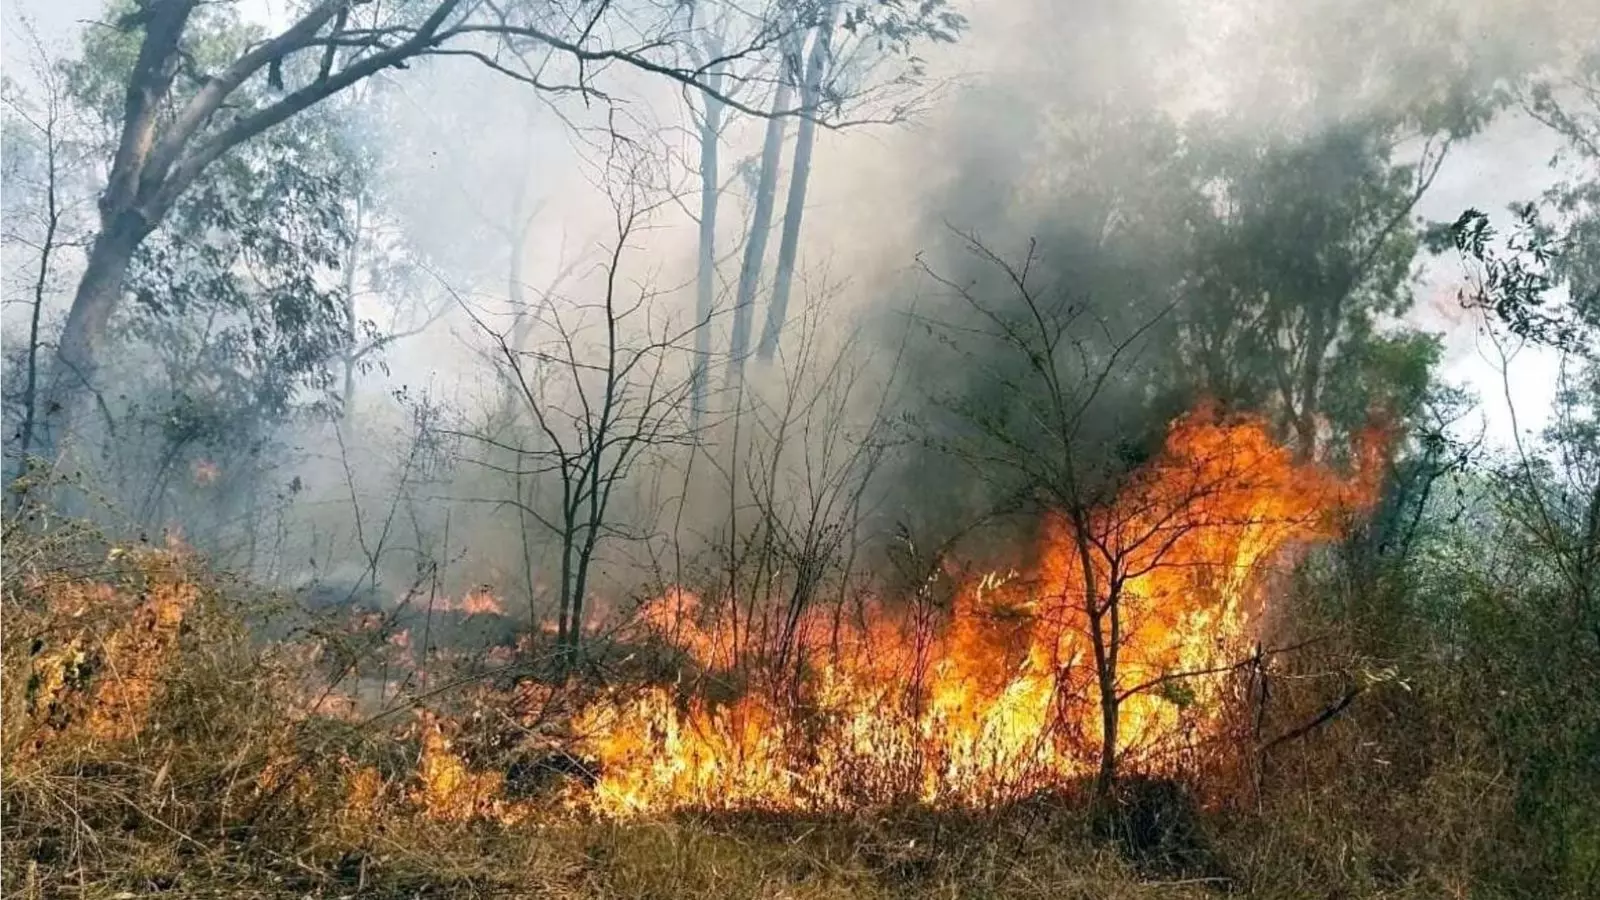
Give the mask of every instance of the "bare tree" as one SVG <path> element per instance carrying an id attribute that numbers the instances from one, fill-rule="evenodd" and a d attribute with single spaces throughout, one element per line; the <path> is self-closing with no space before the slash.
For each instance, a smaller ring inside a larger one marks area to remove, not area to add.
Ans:
<path id="1" fill-rule="evenodd" d="M 796 688 L 808 638 L 802 631 L 814 605 L 832 600 L 836 623 L 844 613 L 857 572 L 863 527 L 875 510 L 873 488 L 890 443 L 888 421 L 898 382 L 894 364 L 878 369 L 856 335 L 841 337 L 828 328 L 828 303 L 821 300 L 808 305 L 790 352 L 779 356 L 777 378 L 762 391 L 749 391 L 731 419 L 733 453 L 707 456 L 729 505 L 712 542 L 721 558 L 725 580 L 718 612 L 728 620 L 736 637 L 731 660 L 735 665 L 770 664 L 775 685 Z"/>
<path id="2" fill-rule="evenodd" d="M 1133 469 L 1119 444 L 1138 431 L 1136 405 L 1118 389 L 1148 345 L 1144 338 L 1164 312 L 1120 335 L 1083 302 L 1062 291 L 1047 291 L 1038 286 L 1033 245 L 1019 265 L 1006 261 L 973 237 L 965 238 L 968 251 L 999 277 L 1001 286 L 994 294 L 928 271 L 972 315 L 973 325 L 935 322 L 983 376 L 994 379 L 1006 400 L 959 404 L 954 411 L 969 430 L 949 447 L 983 477 L 1007 479 L 1010 496 L 1033 499 L 1039 513 L 1057 520 L 1074 557 L 1067 572 L 1057 573 L 1061 595 L 1041 597 L 1038 612 L 1053 628 L 1085 634 L 1092 657 L 1091 691 L 1100 717 L 1096 794 L 1102 805 L 1109 800 L 1118 774 L 1120 711 L 1128 699 L 1179 680 L 1245 667 L 1251 660 L 1228 661 L 1193 672 L 1151 671 L 1126 659 L 1130 637 L 1161 611 L 1159 603 L 1132 591 L 1131 586 L 1152 573 L 1181 562 L 1173 553 L 1199 529 L 1254 524 L 1251 520 L 1226 521 L 1212 501 L 1238 479 L 1247 460 L 1232 458 L 1224 446 L 1221 457 L 1165 460 Z M 1203 565 L 1205 561 L 1186 557 L 1184 566 Z"/>
<path id="3" fill-rule="evenodd" d="M 783 389 L 777 403 L 756 405 L 751 412 L 753 431 L 749 476 L 751 501 L 759 513 L 763 539 L 775 553 L 778 570 L 772 580 L 782 600 L 783 616 L 777 635 L 777 664 L 780 674 L 796 656 L 802 621 L 811 606 L 820 600 L 831 577 L 838 585 L 836 615 L 841 614 L 856 560 L 860 531 L 873 510 L 870 492 L 890 444 L 887 425 L 897 381 L 894 363 L 872 373 L 859 341 L 852 335 L 831 348 L 825 347 L 825 304 L 814 304 L 803 319 L 792 354 L 782 359 Z M 875 376 L 883 379 L 871 409 L 855 408 L 869 402 Z"/>
<path id="4" fill-rule="evenodd" d="M 504 377 L 517 388 L 528 425 L 504 437 L 473 433 L 464 436 L 512 461 L 507 465 L 484 459 L 480 464 L 520 479 L 550 480 L 554 504 L 528 502 L 522 497 L 496 501 L 518 509 L 555 539 L 559 562 L 556 637 L 569 664 L 581 654 L 585 607 L 599 547 L 605 540 L 629 535 L 628 529 L 614 519 L 613 501 L 635 466 L 650 451 L 691 442 L 693 436 L 685 416 L 692 379 L 679 375 L 675 363 L 694 330 L 656 321 L 651 307 L 659 292 L 645 284 L 630 290 L 624 283 L 623 265 L 634 240 L 665 200 L 654 198 L 641 160 L 620 161 L 634 152 L 619 141 L 606 189 L 614 211 L 615 240 L 600 265 L 601 297 L 592 302 L 554 300 L 527 314 L 527 344 L 514 346 L 510 328 L 496 328 L 481 311 L 462 304 L 497 356 Z"/>
<path id="5" fill-rule="evenodd" d="M 2 241 L 9 248 L 20 248 L 32 255 L 26 286 L 28 313 L 27 339 L 22 351 L 22 388 L 17 400 L 21 413 L 16 432 L 6 438 L 14 442 L 15 468 L 6 480 L 11 483 L 25 474 L 29 456 L 39 444 L 41 356 L 47 352 L 41 340 L 46 301 L 55 289 L 63 252 L 79 246 L 78 192 L 68 183 L 82 178 L 83 142 L 74 137 L 65 83 L 27 22 L 22 23 L 35 51 L 33 70 L 43 93 L 37 102 L 8 80 L 0 91 L 0 105 L 4 105 L 8 127 L 19 127 L 24 133 L 16 136 L 36 152 L 36 172 L 20 173 L 8 166 L 6 178 L 10 191 L 27 194 L 36 214 L 14 220 L 9 209 Z M 12 491 L 9 502 L 21 503 L 22 495 Z M 16 160 L 16 144 L 8 155 Z"/>

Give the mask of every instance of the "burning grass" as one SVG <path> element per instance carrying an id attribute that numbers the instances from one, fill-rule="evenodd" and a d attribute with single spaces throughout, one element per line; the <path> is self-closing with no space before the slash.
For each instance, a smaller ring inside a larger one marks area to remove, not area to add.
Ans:
<path id="1" fill-rule="evenodd" d="M 1372 503 L 1376 489 L 1369 470 L 1345 478 L 1319 465 L 1298 463 L 1254 420 L 1223 423 L 1204 411 L 1174 425 L 1162 457 L 1135 478 L 1114 506 L 1088 512 L 1077 526 L 1060 515 L 1049 518 L 1038 549 L 1015 569 L 959 584 L 949 610 L 920 608 L 922 597 L 843 608 L 775 609 L 769 617 L 752 619 L 683 591 L 672 591 L 642 609 L 637 624 L 686 657 L 697 681 L 688 692 L 656 687 L 602 698 L 586 707 L 576 722 L 583 754 L 598 760 L 600 777 L 586 805 L 613 817 L 678 809 L 848 810 L 917 802 L 936 809 L 994 807 L 1097 774 L 1107 744 L 1119 768 L 1173 774 L 1196 747 L 1220 737 L 1248 679 L 1273 663 L 1252 618 L 1264 612 L 1266 578 L 1284 553 L 1337 535 L 1343 522 Z M 700 687 L 718 682 L 745 685 L 732 702 L 714 703 Z"/>
<path id="2" fill-rule="evenodd" d="M 241 623 L 257 597 L 219 580 L 180 548 L 112 548 L 84 536 L 44 550 L 37 535 L 9 534 L 5 550 L 4 890 L 30 897 L 157 892 L 179 895 L 701 897 L 1200 897 L 1230 886 L 1261 896 L 1305 896 L 1357 883 L 1390 896 L 1439 896 L 1450 867 L 1480 851 L 1488 836 L 1470 830 L 1401 877 L 1360 861 L 1387 857 L 1377 840 L 1351 850 L 1351 828 L 1370 807 L 1297 831 L 1286 796 L 1310 799 L 1319 777 L 1241 819 L 1227 797 L 1253 738 L 1240 731 L 1258 680 L 1281 663 L 1261 649 L 1274 564 L 1295 548 L 1332 537 L 1373 498 L 1369 471 L 1347 476 L 1293 459 L 1256 424 L 1196 416 L 1175 426 L 1164 455 L 1131 484 L 1117 508 L 1095 511 L 1090 542 L 1067 517 L 1050 521 L 1014 568 L 951 581 L 948 605 L 922 595 L 736 617 L 707 595 L 677 588 L 640 607 L 616 657 L 665 656 L 608 683 L 538 676 L 533 642 L 486 676 L 480 662 L 422 658 L 369 621 L 352 637 L 385 654 L 383 689 L 375 700 L 343 682 L 361 661 L 331 642 L 257 641 Z M 1110 743 L 1123 776 L 1111 838 L 1086 814 L 1107 736 L 1104 686 L 1114 691 Z M 1477 768 L 1421 782 L 1445 823 Z M 494 595 L 475 590 L 456 604 L 471 617 L 499 614 Z M 1289 689 L 1279 703 L 1298 720 L 1317 710 Z M 1214 778 L 1204 805 L 1184 786 L 1201 773 Z M 1407 794 L 1399 790 L 1380 821 L 1398 822 Z M 1325 884 L 1275 870 L 1288 858 Z M 1096 665 L 1108 647 L 1116 649 L 1117 668 Z M 389 667 L 411 671 L 391 688 Z"/>

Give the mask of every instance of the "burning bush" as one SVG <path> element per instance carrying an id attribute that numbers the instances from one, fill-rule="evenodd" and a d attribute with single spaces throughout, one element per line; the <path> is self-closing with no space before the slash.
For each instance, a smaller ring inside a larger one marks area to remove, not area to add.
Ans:
<path id="1" fill-rule="evenodd" d="M 788 866 L 852 896 L 882 888 L 998 895 L 1101 878 L 1109 893 L 1141 873 L 1193 884 L 1281 885 L 1292 896 L 1348 881 L 1372 893 L 1410 876 L 1431 887 L 1468 884 L 1455 869 L 1508 832 L 1512 789 L 1494 779 L 1495 749 L 1448 735 L 1450 713 L 1386 665 L 1329 641 L 1293 657 L 1273 653 L 1271 614 L 1285 599 L 1279 569 L 1306 546 L 1336 537 L 1373 499 L 1370 469 L 1342 475 L 1277 447 L 1260 423 L 1195 414 L 1175 424 L 1161 453 L 1128 481 L 1118 502 L 1086 516 L 1052 515 L 1011 565 L 974 575 L 947 565 L 948 603 L 934 590 L 791 609 L 782 598 L 731 598 L 674 587 L 641 607 L 588 672 L 535 666 L 532 643 L 488 669 L 430 659 L 431 688 L 386 683 L 379 697 L 343 682 L 362 660 L 282 638 L 259 639 L 241 624 L 249 590 L 220 582 L 181 548 L 113 550 L 81 536 L 74 551 L 39 552 L 38 536 L 11 535 L 6 545 L 4 887 L 58 894 L 72 877 L 130 892 L 188 883 L 286 885 L 301 893 L 452 884 L 463 890 L 644 891 L 643 884 L 728 885 L 722 867 L 755 866 L 739 889 L 780 893 L 791 883 L 763 866 Z M 1420 830 L 1416 806 L 1446 830 L 1428 843 L 1388 849 L 1365 834 L 1355 875 L 1326 848 L 1350 839 L 1353 821 Z M 1249 775 L 1194 792 L 1191 762 L 1221 758 Z M 1246 785 L 1259 806 L 1219 829 L 1216 797 Z M 1109 754 L 1119 773 L 1108 809 L 1080 814 Z M 1439 738 L 1411 743 L 1390 721 L 1426 722 Z M 382 621 L 358 631 L 377 652 L 395 652 Z M 987 846 L 998 835 L 1017 851 L 974 855 L 951 841 Z M 496 616 L 481 591 L 459 603 L 470 616 Z M 1328 702 L 1327 674 L 1356 681 Z M 1095 838 L 1111 838 L 1125 860 L 1109 857 Z M 1372 701 L 1345 716 L 1358 689 Z"/>
<path id="2" fill-rule="evenodd" d="M 1007 575 L 993 572 L 958 587 L 954 607 L 929 617 L 906 602 L 873 599 L 856 610 L 812 608 L 795 617 L 778 608 L 740 619 L 677 589 L 644 607 L 635 624 L 688 657 L 696 679 L 685 694 L 658 687 L 616 694 L 585 709 L 574 730 L 602 773 L 589 805 L 612 816 L 688 808 L 846 809 L 912 800 L 938 807 L 990 807 L 1106 772 L 1106 759 L 1148 772 L 1171 771 L 1184 748 L 1216 736 L 1226 718 L 1239 672 L 1270 659 L 1257 649 L 1265 574 L 1289 550 L 1338 535 L 1344 520 L 1371 503 L 1376 488 L 1370 470 L 1343 477 L 1318 464 L 1297 462 L 1256 420 L 1222 421 L 1203 410 L 1174 424 L 1161 457 L 1136 474 L 1116 503 L 1075 520 L 1052 515 L 1036 552 Z M 712 701 L 718 683 L 743 685 L 731 701 Z"/>

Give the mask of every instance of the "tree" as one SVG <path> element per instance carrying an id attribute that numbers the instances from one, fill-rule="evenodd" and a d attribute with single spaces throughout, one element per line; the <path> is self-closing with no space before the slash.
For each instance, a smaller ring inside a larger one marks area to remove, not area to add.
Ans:
<path id="1" fill-rule="evenodd" d="M 922 63 L 913 53 L 918 41 L 953 43 L 966 27 L 966 19 L 941 0 L 912 5 L 897 2 L 851 6 L 832 0 L 820 0 L 812 14 L 803 69 L 796 48 L 795 77 L 800 86 L 800 108 L 813 112 L 799 121 L 771 297 L 757 353 L 760 358 L 770 361 L 776 352 L 787 317 L 818 123 L 826 109 L 852 101 L 856 105 L 879 105 L 881 88 L 872 85 L 874 73 L 889 59 L 905 57 L 908 70 L 884 80 L 891 84 L 914 85 L 924 76 Z M 895 122 L 909 115 L 914 101 L 891 99 L 886 121 Z"/>
<path id="2" fill-rule="evenodd" d="M 753 208 L 738 279 L 725 381 L 737 396 L 749 347 L 756 293 L 759 286 L 774 209 L 784 136 L 787 120 L 779 115 L 767 119 L 757 182 L 754 188 Z M 785 50 L 776 88 L 771 100 L 774 111 L 788 106 L 795 81 L 798 77 L 798 41 L 793 35 L 785 39 Z"/>
<path id="3" fill-rule="evenodd" d="M 22 384 L 19 392 L 6 391 L 6 402 L 19 408 L 7 417 L 18 424 L 15 432 L 4 436 L 9 454 L 14 456 L 15 468 L 8 467 L 8 487 L 24 475 L 39 441 L 41 373 L 48 361 L 44 333 L 46 306 L 63 271 L 62 256 L 75 248 L 84 229 L 86 208 L 81 200 L 86 179 L 89 141 L 62 74 L 52 65 L 31 31 L 36 55 L 33 68 L 44 95 L 36 100 L 26 95 L 9 77 L 0 86 L 0 102 L 4 107 L 3 125 L 7 147 L 4 180 L 7 186 L 2 236 L 7 271 L 24 281 L 6 285 L 7 297 L 15 291 L 25 296 L 28 310 L 26 343 L 20 348 L 11 347 L 18 371 L 8 376 L 8 387 Z M 22 502 L 21 490 L 8 492 L 8 504 Z"/>
<path id="4" fill-rule="evenodd" d="M 837 128 L 874 121 L 896 123 L 910 117 L 919 98 L 915 90 L 925 72 L 921 61 L 912 52 L 919 41 L 953 42 L 967 23 L 942 0 L 911 4 L 902 0 L 845 8 L 833 0 L 813 0 L 791 10 L 782 41 L 772 103 L 753 191 L 753 207 L 739 272 L 726 372 L 728 385 L 738 387 L 750 349 L 757 296 L 763 285 L 762 276 L 782 166 L 785 120 L 777 112 L 791 105 L 794 92 L 800 93 L 798 137 L 790 178 L 771 303 L 761 336 L 760 356 L 769 359 L 776 350 L 787 311 L 810 174 L 812 151 L 819 122 Z M 886 61 L 904 59 L 904 69 L 883 74 Z M 715 255 L 702 244 L 702 259 Z M 880 106 L 888 107 L 880 118 L 874 111 Z M 712 133 L 702 128 L 702 142 Z"/>
<path id="5" fill-rule="evenodd" d="M 1017 264 L 1004 260 L 972 237 L 968 248 L 996 277 L 962 284 L 928 271 L 969 313 L 934 325 L 968 366 L 979 369 L 992 390 L 953 398 L 949 448 L 980 477 L 1001 479 L 1007 512 L 1024 512 L 1046 523 L 1039 582 L 1023 611 L 1055 638 L 1045 644 L 1057 705 L 1065 710 L 1089 698 L 1098 712 L 1098 734 L 1089 733 L 1097 763 L 1096 804 L 1105 813 L 1130 739 L 1121 733 L 1125 705 L 1158 696 L 1182 709 L 1192 680 L 1240 671 L 1278 650 L 1242 651 L 1219 640 L 1213 650 L 1194 655 L 1160 649 L 1161 636 L 1171 634 L 1188 610 L 1222 621 L 1235 614 L 1255 571 L 1285 542 L 1335 534 L 1341 514 L 1364 504 L 1372 483 L 1370 455 L 1351 480 L 1319 466 L 1298 466 L 1257 421 L 1220 416 L 1206 407 L 1171 422 L 1153 412 L 1138 370 L 1152 365 L 1148 357 L 1162 313 L 1125 331 L 1101 314 L 1094 303 L 1036 283 L 1036 247 Z"/>
<path id="6" fill-rule="evenodd" d="M 701 107 L 696 111 L 691 98 L 691 115 L 695 120 L 699 150 L 700 203 L 699 208 L 695 315 L 697 323 L 690 403 L 695 425 L 699 425 L 707 406 L 712 348 L 711 321 L 715 312 L 716 292 L 716 237 L 719 207 L 722 190 L 720 152 L 726 107 L 717 95 L 722 91 L 734 92 L 738 89 L 724 87 L 726 62 L 721 61 L 731 21 L 730 11 L 724 10 L 717 21 L 704 29 L 704 47 L 694 47 L 696 62 L 706 61 L 706 81 L 711 90 L 701 96 Z M 691 18 L 698 7 L 691 6 L 689 14 Z"/>
<path id="7" fill-rule="evenodd" d="M 99 206 L 100 224 L 61 337 L 47 408 L 60 411 L 70 423 L 94 381 L 111 319 L 122 304 L 134 254 L 211 166 L 242 146 L 369 77 L 422 56 L 464 54 L 543 89 L 602 96 L 591 80 L 594 71 L 615 63 L 707 90 L 701 71 L 674 62 L 682 41 L 667 18 L 631 17 L 625 29 L 600 28 L 611 6 L 603 3 L 585 21 L 566 21 L 520 5 L 510 10 L 472 0 L 441 0 L 392 10 L 341 0 L 316 2 L 278 35 L 254 39 L 212 66 L 195 47 L 195 29 L 207 12 L 197 0 L 141 0 L 118 15 L 113 30 L 137 42 L 138 50 L 123 87 L 119 134 Z M 503 68 L 485 50 L 485 41 L 511 52 L 541 52 L 569 61 L 577 68 L 573 82 L 553 82 Z M 737 55 L 759 55 L 771 44 L 778 30 L 764 27 Z M 600 46 L 600 35 L 637 34 L 636 43 L 613 47 Z"/>
<path id="8" fill-rule="evenodd" d="M 1553 419 L 1538 445 L 1526 446 L 1522 433 L 1514 432 L 1518 460 L 1503 473 L 1527 533 L 1540 543 L 1574 599 L 1579 630 L 1590 630 L 1600 643 L 1600 345 L 1600 161 L 1600 56 L 1590 55 L 1565 79 L 1533 78 L 1520 99 L 1526 112 L 1557 134 L 1565 145 L 1551 165 L 1569 172 L 1538 201 L 1514 205 L 1513 227 L 1499 235 L 1486 214 L 1472 208 L 1436 234 L 1439 249 L 1453 247 L 1465 266 L 1467 285 L 1458 296 L 1464 306 L 1485 313 L 1508 375 L 1511 345 L 1522 342 L 1544 347 L 1560 355 L 1560 374 Z M 1516 406 L 1507 387 L 1507 400 L 1515 417 Z M 1566 287 L 1564 301 L 1556 292 Z"/>
<path id="9" fill-rule="evenodd" d="M 1061 516 L 1075 555 L 1077 595 L 1057 598 L 1082 623 L 1091 643 L 1100 728 L 1096 794 L 1105 803 L 1116 779 L 1120 706 L 1125 697 L 1119 682 L 1119 660 L 1126 633 L 1124 588 L 1136 567 L 1160 563 L 1134 550 L 1152 543 L 1171 545 L 1176 536 L 1166 532 L 1173 523 L 1157 518 L 1154 532 L 1127 534 L 1114 505 L 1130 463 L 1117 432 L 1137 435 L 1140 412 L 1115 402 L 1156 318 L 1122 335 L 1106 330 L 1092 340 L 1090 326 L 1107 322 L 1064 292 L 1042 294 L 1035 280 L 1036 247 L 1032 245 L 1020 265 L 1007 262 L 975 238 L 967 237 L 968 251 L 989 267 L 999 284 L 958 283 L 924 269 L 971 313 L 969 319 L 935 323 L 970 364 L 984 368 L 1009 401 L 998 403 L 959 394 L 945 401 L 958 421 L 968 426 L 950 445 L 953 452 L 986 477 L 1003 477 L 1010 485 L 1001 493 L 1044 512 Z"/>
<path id="10" fill-rule="evenodd" d="M 1506 404 L 1512 416 L 1512 445 L 1479 479 L 1482 512 L 1440 552 L 1449 651 L 1459 658 L 1471 708 L 1505 755 L 1504 768 L 1514 786 L 1517 824 L 1531 836 L 1540 893 L 1591 892 L 1600 873 L 1593 850 L 1600 828 L 1600 796 L 1594 791 L 1593 749 L 1600 740 L 1600 619 L 1600 255 L 1600 62 L 1590 48 L 1573 66 L 1534 73 L 1516 87 L 1520 106 L 1562 140 L 1551 164 L 1558 180 L 1542 197 L 1514 205 L 1505 220 L 1471 208 L 1435 233 L 1436 249 L 1455 253 L 1465 276 L 1458 300 L 1481 317 L 1479 331 L 1498 352 Z M 1512 356 L 1530 349 L 1556 356 L 1559 371 L 1554 407 L 1541 434 L 1524 427 L 1526 409 L 1511 387 Z"/>
<path id="11" fill-rule="evenodd" d="M 816 134 L 815 117 L 805 117 L 799 123 L 795 150 L 776 265 L 775 280 L 760 343 L 757 352 L 761 358 L 770 360 L 775 353 L 786 315 L 811 167 L 811 157 Z M 824 73 L 831 62 L 831 43 L 835 26 L 835 3 L 824 3 L 809 37 L 810 47 L 803 69 L 795 74 L 800 83 L 802 108 L 820 110 Z"/>
<path id="12" fill-rule="evenodd" d="M 517 387 L 527 425 L 504 436 L 478 433 L 462 435 L 494 453 L 480 464 L 518 479 L 551 480 L 555 504 L 532 502 L 523 496 L 491 501 L 513 506 L 544 528 L 557 542 L 559 581 L 557 593 L 557 638 L 564 664 L 571 664 L 581 655 L 585 608 L 597 555 L 604 541 L 629 534 L 614 518 L 616 492 L 643 456 L 666 447 L 692 443 L 693 435 L 685 415 L 692 379 L 675 375 L 674 356 L 684 350 L 695 327 L 681 328 L 657 321 L 650 307 L 658 292 L 644 285 L 629 297 L 622 268 L 631 243 L 665 201 L 652 197 L 646 160 L 631 157 L 618 142 L 607 165 L 607 192 L 614 211 L 614 240 L 599 268 L 600 297 L 592 302 L 548 303 L 522 312 L 527 344 L 513 344 L 511 329 L 495 327 L 482 313 L 467 306 L 467 311 L 497 357 L 505 379 Z M 510 458 L 508 465 L 495 462 L 495 456 Z"/>
<path id="13" fill-rule="evenodd" d="M 1356 376 L 1353 360 L 1382 361 L 1375 344 L 1387 341 L 1397 350 L 1414 338 L 1386 338 L 1375 326 L 1380 315 L 1400 313 L 1411 304 L 1410 273 L 1421 240 L 1411 214 L 1437 174 L 1450 146 L 1449 138 L 1426 142 L 1414 163 L 1393 163 L 1391 125 L 1379 121 L 1350 123 L 1307 136 L 1223 149 L 1215 192 L 1220 214 L 1208 227 L 1198 283 L 1181 312 L 1184 362 L 1204 375 L 1203 391 L 1246 407 L 1270 405 L 1307 460 L 1318 456 L 1324 425 L 1346 385 L 1335 383 L 1336 375 Z M 1363 425 L 1367 410 L 1351 410 L 1358 418 L 1336 422 L 1345 436 Z"/>
<path id="14" fill-rule="evenodd" d="M 94 394 L 104 436 L 118 439 L 92 444 L 90 421 L 78 422 L 82 453 L 100 453 L 102 485 L 142 526 L 164 526 L 170 501 L 199 503 L 221 518 L 228 498 L 250 501 L 272 469 L 288 461 L 275 448 L 275 430 L 305 411 L 339 403 L 335 370 L 342 357 L 361 350 L 338 273 L 357 243 L 351 216 L 364 189 L 340 111 L 327 106 L 307 113 L 220 159 L 197 178 L 129 258 L 123 283 L 129 298 L 115 313 L 106 346 L 118 352 L 104 370 L 114 380 Z M 100 148 L 115 147 L 122 119 L 118 96 L 139 51 L 134 37 L 107 28 L 88 35 L 85 58 L 63 66 L 73 99 L 86 118 L 97 123 Z M 229 58 L 250 40 L 252 31 L 222 8 L 192 22 L 190 49 L 198 67 Z"/>

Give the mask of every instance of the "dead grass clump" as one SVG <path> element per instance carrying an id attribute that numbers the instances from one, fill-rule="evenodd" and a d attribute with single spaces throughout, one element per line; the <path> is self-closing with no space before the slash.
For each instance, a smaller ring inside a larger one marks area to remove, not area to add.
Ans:
<path id="1" fill-rule="evenodd" d="M 323 798 L 336 783 L 326 776 L 335 753 L 310 759 L 298 752 L 310 730 L 289 718 L 291 688 L 297 676 L 253 645 L 214 582 L 182 548 L 110 547 L 80 531 L 72 544 L 40 552 L 45 536 L 13 532 L 5 539 L 4 595 L 3 859 L 1 887 L 44 895 L 170 889 L 194 883 L 237 885 L 257 878 L 258 866 L 275 867 L 291 848 L 315 847 L 322 823 Z"/>
<path id="2" fill-rule="evenodd" d="M 1421 898 L 1477 896 L 1496 870 L 1519 865 L 1528 848 L 1505 830 L 1515 819 L 1515 786 L 1500 755 L 1453 688 L 1454 674 L 1445 666 L 1412 656 L 1378 661 L 1332 641 L 1298 657 L 1276 679 L 1265 735 L 1297 734 L 1258 756 L 1259 778 L 1254 784 L 1239 783 L 1239 794 L 1207 823 L 1241 888 L 1252 896 L 1294 898 L 1376 897 Z M 1294 723 L 1315 722 L 1354 686 L 1359 695 L 1336 715 L 1300 735 Z"/>

